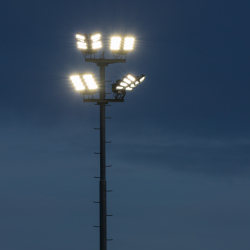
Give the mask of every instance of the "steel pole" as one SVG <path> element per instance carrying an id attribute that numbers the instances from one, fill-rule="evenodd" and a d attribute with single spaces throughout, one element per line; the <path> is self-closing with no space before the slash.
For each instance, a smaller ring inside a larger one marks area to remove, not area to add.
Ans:
<path id="1" fill-rule="evenodd" d="M 106 150 L 105 145 L 106 147 L 105 134 L 105 103 L 100 103 L 100 157 L 100 175 L 99 190 L 100 211 L 99 209 L 100 215 L 100 250 L 107 250 L 107 231 L 106 214 L 107 216 L 106 207 Z M 105 64 L 100 64 L 100 99 L 105 99 Z"/>

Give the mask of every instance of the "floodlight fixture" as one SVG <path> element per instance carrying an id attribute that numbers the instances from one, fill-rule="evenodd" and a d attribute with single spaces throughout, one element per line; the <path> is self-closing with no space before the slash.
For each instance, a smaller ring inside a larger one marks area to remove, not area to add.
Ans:
<path id="1" fill-rule="evenodd" d="M 139 76 L 136 76 L 136 77 L 131 74 L 127 74 L 125 78 L 124 76 L 122 80 L 120 80 L 120 79 L 115 82 L 117 83 L 112 84 L 112 91 L 114 94 L 115 99 L 124 99 L 124 97 L 126 93 L 126 91 L 132 91 L 133 89 L 134 88 L 144 80 L 145 80 L 145 75 L 142 74 L 139 78 Z"/>
<path id="2" fill-rule="evenodd" d="M 84 80 L 86 85 L 88 86 L 86 87 L 90 90 L 96 90 L 98 87 L 94 79 L 92 74 L 84 74 L 83 77 Z"/>
<path id="3" fill-rule="evenodd" d="M 102 47 L 102 45 L 100 41 L 98 42 L 92 43 L 92 48 L 94 49 L 98 49 Z"/>
<path id="4" fill-rule="evenodd" d="M 124 45 L 123 49 L 126 50 L 133 50 L 134 42 L 135 39 L 132 37 L 125 37 L 124 40 Z"/>
<path id="5" fill-rule="evenodd" d="M 86 33 L 85 35 L 77 33 L 75 37 L 76 37 L 77 40 L 84 41 L 86 40 Z"/>
<path id="6" fill-rule="evenodd" d="M 117 86 L 116 89 L 119 90 L 123 89 L 125 88 L 121 86 Z"/>
<path id="7" fill-rule="evenodd" d="M 75 37 L 76 37 L 77 43 L 77 47 L 85 54 L 93 54 L 97 53 L 97 49 L 98 49 L 102 48 L 101 35 L 100 33 L 93 34 L 83 34 L 77 33 Z"/>
<path id="8" fill-rule="evenodd" d="M 70 78 L 72 82 L 75 87 L 76 90 L 79 91 L 84 90 L 85 88 L 85 87 L 82 80 L 79 75 L 74 75 L 70 76 Z"/>
<path id="9" fill-rule="evenodd" d="M 111 42 L 110 49 L 115 51 L 119 51 L 121 48 L 121 44 L 122 38 L 119 36 L 115 36 L 111 37 Z"/>
<path id="10" fill-rule="evenodd" d="M 95 42 L 99 40 L 100 40 L 101 36 L 101 34 L 97 33 L 99 34 L 95 34 L 91 36 L 92 41 Z"/>
<path id="11" fill-rule="evenodd" d="M 144 81 L 146 76 L 142 74 L 142 76 L 138 79 L 140 83 Z"/>
<path id="12" fill-rule="evenodd" d="M 110 48 L 114 55 L 126 55 L 128 52 L 129 51 L 133 50 L 135 38 L 123 35 L 116 35 L 111 37 L 111 41 Z"/>
<path id="13" fill-rule="evenodd" d="M 132 75 L 128 74 L 127 77 L 129 80 L 134 81 L 136 80 Z"/>
<path id="14" fill-rule="evenodd" d="M 70 78 L 74 86 L 77 91 L 85 91 L 81 93 L 84 95 L 92 95 L 97 92 L 96 91 L 98 88 L 98 86 L 95 81 L 92 74 L 85 74 L 81 75 L 74 75 L 70 76 Z"/>
<path id="15" fill-rule="evenodd" d="M 92 49 L 97 49 L 102 48 L 101 36 L 102 35 L 98 33 L 98 34 L 91 35 L 92 45 Z"/>
<path id="16" fill-rule="evenodd" d="M 75 86 L 75 87 L 77 91 L 81 91 L 85 90 L 85 88 L 82 84 L 81 86 Z"/>
<path id="17" fill-rule="evenodd" d="M 123 78 L 123 81 L 129 84 L 131 84 L 131 81 L 129 79 L 125 78 Z"/>
<path id="18" fill-rule="evenodd" d="M 116 83 L 112 84 L 112 91 L 114 94 L 115 99 L 124 99 L 124 98 L 126 94 L 125 87 L 129 86 L 128 85 L 128 84 L 121 82 L 123 81 L 119 79 L 119 80 L 116 81 Z M 123 85 L 125 86 L 122 86 Z"/>
<path id="19" fill-rule="evenodd" d="M 77 47 L 80 49 L 85 49 L 83 50 L 87 49 L 87 43 L 83 42 L 77 42 Z"/>
<path id="20" fill-rule="evenodd" d="M 126 87 L 126 90 L 130 91 L 134 88 L 129 87 Z"/>
<path id="21" fill-rule="evenodd" d="M 87 34 L 83 34 L 77 33 L 75 37 L 76 37 L 77 43 L 77 47 L 82 50 L 84 50 L 88 49 L 88 45 L 87 43 L 88 39 Z"/>
<path id="22" fill-rule="evenodd" d="M 128 84 L 124 82 L 120 82 L 120 85 L 126 87 L 128 86 Z"/>

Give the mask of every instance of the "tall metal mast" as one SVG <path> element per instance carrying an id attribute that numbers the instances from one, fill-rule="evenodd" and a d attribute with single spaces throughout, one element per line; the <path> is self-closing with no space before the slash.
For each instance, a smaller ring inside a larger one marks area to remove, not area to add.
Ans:
<path id="1" fill-rule="evenodd" d="M 100 211 L 99 209 L 100 217 L 99 215 L 100 223 L 100 250 L 106 250 L 107 248 L 107 227 L 106 218 L 107 214 L 106 187 L 106 144 L 105 117 L 105 103 L 100 103 L 100 178 L 99 187 Z M 102 64 L 98 67 L 100 67 L 100 99 L 105 99 L 105 65 Z"/>
<path id="2" fill-rule="evenodd" d="M 105 105 L 109 102 L 124 102 L 124 99 L 106 99 L 105 84 L 105 68 L 108 64 L 119 63 L 125 63 L 127 59 L 102 59 L 104 58 L 98 59 L 89 59 L 85 58 L 85 62 L 92 62 L 97 64 L 100 68 L 100 90 L 99 99 L 84 99 L 84 102 L 96 102 L 100 107 L 100 170 L 99 193 L 99 217 L 100 239 L 100 250 L 107 250 L 107 202 L 106 195 L 107 191 L 106 186 L 106 135 L 105 118 L 106 120 L 105 113 Z"/>

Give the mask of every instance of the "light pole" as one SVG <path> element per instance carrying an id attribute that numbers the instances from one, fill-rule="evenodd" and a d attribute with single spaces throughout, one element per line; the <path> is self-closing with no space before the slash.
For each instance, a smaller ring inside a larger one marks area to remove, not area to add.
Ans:
<path id="1" fill-rule="evenodd" d="M 105 84 L 105 69 L 109 64 L 120 63 L 126 63 L 126 54 L 133 49 L 134 39 L 133 37 L 119 36 L 115 36 L 111 37 L 111 43 L 110 48 L 115 58 L 113 59 L 105 59 L 104 51 L 99 59 L 94 58 L 98 48 L 102 48 L 101 36 L 99 33 L 91 35 L 77 33 L 76 36 L 78 48 L 81 50 L 85 58 L 85 62 L 91 62 L 99 66 L 100 73 L 99 90 L 99 99 L 95 99 L 93 95 L 97 93 L 98 87 L 92 75 L 90 74 L 76 75 L 70 76 L 71 80 L 75 87 L 81 94 L 84 102 L 96 102 L 100 107 L 100 167 L 99 196 L 99 207 L 99 221 L 100 235 L 100 250 L 107 250 L 107 204 L 106 195 L 107 191 L 106 186 L 106 144 L 105 107 L 109 102 L 124 102 L 124 98 L 126 91 L 130 91 L 144 80 L 146 76 L 136 77 L 129 74 L 121 80 L 117 80 L 116 83 L 112 84 L 112 92 L 114 93 L 115 99 L 106 99 Z M 93 98 L 85 98 L 86 95 L 92 95 Z"/>

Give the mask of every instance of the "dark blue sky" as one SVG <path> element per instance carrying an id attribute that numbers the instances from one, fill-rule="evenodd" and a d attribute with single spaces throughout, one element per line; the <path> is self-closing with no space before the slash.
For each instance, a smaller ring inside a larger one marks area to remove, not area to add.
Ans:
<path id="1" fill-rule="evenodd" d="M 78 93 L 74 91 L 68 77 L 73 73 L 90 71 L 98 77 L 99 72 L 96 66 L 86 62 L 76 46 L 75 33 L 101 32 L 106 41 L 112 33 L 133 34 L 136 38 L 136 49 L 128 55 L 126 64 L 111 65 L 106 68 L 106 79 L 113 82 L 129 72 L 136 75 L 146 74 L 146 81 L 125 97 L 125 102 L 115 104 L 107 108 L 107 116 L 113 116 L 107 123 L 107 139 L 114 143 L 107 146 L 107 163 L 114 166 L 107 171 L 108 189 L 114 190 L 108 197 L 108 213 L 115 215 L 108 219 L 108 237 L 115 239 L 108 244 L 108 249 L 209 250 L 249 250 L 250 211 L 250 131 L 249 73 L 250 57 L 249 15 L 250 1 L 181 0 L 159 1 L 12 1 L 1 2 L 0 15 L 1 39 L 0 53 L 1 57 L 0 114 L 0 164 L 0 249 L 11 250 L 98 249 L 98 230 L 92 226 L 98 224 L 98 206 L 91 201 L 98 199 L 98 180 L 93 177 L 98 175 L 99 159 L 93 152 L 99 152 L 99 134 L 93 128 L 99 125 L 99 108 L 91 104 L 83 103 Z"/>

